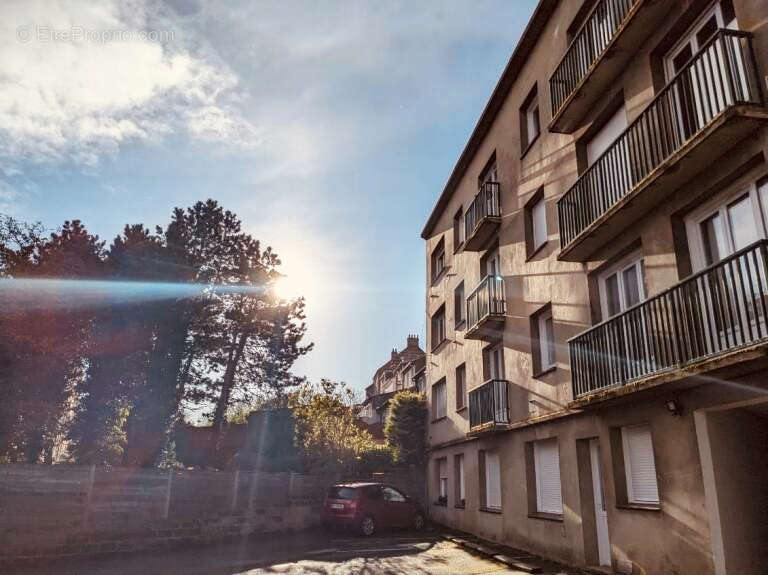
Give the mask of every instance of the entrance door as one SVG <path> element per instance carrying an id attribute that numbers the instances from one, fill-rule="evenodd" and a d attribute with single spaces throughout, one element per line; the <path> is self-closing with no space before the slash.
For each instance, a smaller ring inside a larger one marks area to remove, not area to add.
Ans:
<path id="1" fill-rule="evenodd" d="M 611 553 L 606 509 L 600 460 L 600 448 L 598 439 L 591 439 L 589 443 L 592 481 L 598 546 L 599 564 L 611 566 Z"/>

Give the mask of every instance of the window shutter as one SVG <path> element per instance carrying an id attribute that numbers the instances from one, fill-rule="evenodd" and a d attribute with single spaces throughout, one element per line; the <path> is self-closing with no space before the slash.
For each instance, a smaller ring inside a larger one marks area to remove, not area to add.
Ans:
<path id="1" fill-rule="evenodd" d="M 458 460 L 459 464 L 458 466 L 459 482 L 459 498 L 464 501 L 465 497 L 465 490 L 464 467 L 464 458 L 463 454 L 459 456 Z"/>
<path id="2" fill-rule="evenodd" d="M 628 500 L 637 503 L 659 503 L 659 497 L 651 434 L 649 425 L 642 425 L 622 428 L 623 447 Z"/>
<path id="3" fill-rule="evenodd" d="M 492 452 L 485 452 L 486 475 L 486 508 L 501 509 L 501 504 L 500 470 L 499 457 L 498 453 Z"/>
<path id="4" fill-rule="evenodd" d="M 548 513 L 563 514 L 562 503 L 559 458 L 558 448 L 556 439 L 534 442 L 534 450 L 537 496 L 537 511 Z"/>

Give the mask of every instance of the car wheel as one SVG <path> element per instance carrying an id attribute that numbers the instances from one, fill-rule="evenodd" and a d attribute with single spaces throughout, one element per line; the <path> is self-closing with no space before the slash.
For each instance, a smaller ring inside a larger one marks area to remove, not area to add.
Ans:
<path id="1" fill-rule="evenodd" d="M 374 518 L 370 516 L 365 516 L 361 522 L 360 527 L 361 532 L 364 536 L 368 537 L 373 535 L 376 527 Z"/>
<path id="2" fill-rule="evenodd" d="M 425 520 L 424 516 L 420 513 L 418 513 L 414 516 L 413 523 L 413 528 L 418 531 L 420 531 L 424 529 L 425 525 Z"/>

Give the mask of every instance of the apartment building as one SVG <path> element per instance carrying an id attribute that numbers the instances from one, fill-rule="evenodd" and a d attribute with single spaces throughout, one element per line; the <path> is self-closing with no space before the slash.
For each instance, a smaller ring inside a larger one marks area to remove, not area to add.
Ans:
<path id="1" fill-rule="evenodd" d="M 428 489 L 431 517 L 440 523 L 569 563 L 637 574 L 754 574 L 768 572 L 768 301 L 768 107 L 768 4 L 763 0 L 540 0 L 424 228 L 426 244 L 428 349 L 426 386 L 430 404 Z"/>
<path id="2" fill-rule="evenodd" d="M 372 383 L 365 389 L 366 397 L 359 407 L 359 415 L 361 420 L 370 426 L 378 426 L 371 429 L 373 435 L 379 435 L 381 426 L 385 423 L 388 412 L 389 401 L 398 391 L 416 389 L 418 385 L 416 377 L 418 373 L 424 370 L 426 354 L 420 347 L 418 335 L 411 334 L 407 336 L 406 347 L 401 350 L 392 349 L 390 359 L 378 368 L 372 379 Z"/>

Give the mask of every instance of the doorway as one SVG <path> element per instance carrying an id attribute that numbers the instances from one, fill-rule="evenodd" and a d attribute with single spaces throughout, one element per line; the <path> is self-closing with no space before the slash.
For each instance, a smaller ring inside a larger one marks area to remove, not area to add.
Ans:
<path id="1" fill-rule="evenodd" d="M 768 561 L 768 522 L 766 518 L 768 507 L 768 467 L 765 463 L 765 447 L 768 443 L 768 399 L 763 398 L 693 412 L 699 449 L 715 571 L 717 575 L 758 575 L 765 572 L 765 566 Z"/>

